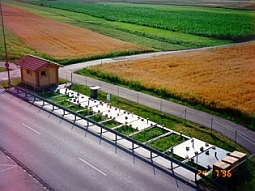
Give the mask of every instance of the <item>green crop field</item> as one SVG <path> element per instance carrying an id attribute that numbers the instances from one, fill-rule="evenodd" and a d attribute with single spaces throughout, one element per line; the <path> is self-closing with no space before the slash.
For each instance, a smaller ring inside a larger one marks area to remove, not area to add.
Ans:
<path id="1" fill-rule="evenodd" d="M 113 3 L 90 3 L 78 1 L 59 0 L 53 1 L 40 1 L 21 0 L 17 1 L 3 1 L 6 3 L 22 8 L 39 15 L 45 17 L 69 24 L 88 29 L 121 40 L 138 44 L 152 48 L 156 51 L 179 50 L 213 46 L 254 39 L 255 33 L 255 16 L 254 11 L 217 8 L 193 6 L 184 6 L 152 4 Z"/>
<path id="2" fill-rule="evenodd" d="M 254 11 L 244 11 L 227 9 L 217 8 L 210 8 L 190 6 L 159 5 L 119 3 L 93 3 L 62 1 L 39 1 L 31 2 L 32 3 L 43 6 L 56 8 L 85 14 L 104 19 L 108 21 L 129 23 L 141 26 L 145 26 L 177 32 L 223 40 L 243 41 L 254 37 L 255 27 Z"/>

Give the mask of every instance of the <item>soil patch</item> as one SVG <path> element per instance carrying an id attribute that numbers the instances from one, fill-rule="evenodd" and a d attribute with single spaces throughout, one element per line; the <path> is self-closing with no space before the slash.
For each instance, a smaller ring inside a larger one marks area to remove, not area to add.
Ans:
<path id="1" fill-rule="evenodd" d="M 17 8 L 11 6 L 3 5 L 3 14 L 6 28 L 23 40 L 24 43 L 36 51 L 58 59 L 84 57 L 88 57 L 100 54 L 108 54 L 114 52 L 130 51 L 139 50 L 144 50 L 148 48 L 129 43 L 105 36 L 91 31 L 52 20 L 45 18 L 21 9 Z"/>

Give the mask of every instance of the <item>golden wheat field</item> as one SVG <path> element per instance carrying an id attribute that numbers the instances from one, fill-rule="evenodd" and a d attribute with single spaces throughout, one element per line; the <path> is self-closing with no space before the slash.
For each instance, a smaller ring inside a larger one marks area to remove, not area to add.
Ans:
<path id="1" fill-rule="evenodd" d="M 68 58 L 87 57 L 100 54 L 105 54 L 120 51 L 145 50 L 145 48 L 134 44 L 125 42 L 102 35 L 82 28 L 76 27 L 52 20 L 45 18 L 21 9 L 17 8 L 11 6 L 3 5 L 3 13 L 5 21 L 5 27 L 20 38 L 28 46 L 38 52 L 44 53 L 52 57 L 61 59 Z"/>
<path id="2" fill-rule="evenodd" d="M 195 98 L 200 101 L 208 105 L 213 103 L 217 107 L 225 107 L 227 106 L 239 109 L 250 114 L 255 114 L 255 42 L 254 42 L 230 46 L 203 50 L 189 51 L 169 54 L 161 56 L 146 59 L 131 61 L 126 61 L 117 63 L 100 65 L 95 68 L 101 71 L 118 74 L 118 75 L 126 80 L 140 81 L 145 87 L 164 88 L 177 95 L 189 99 Z"/>

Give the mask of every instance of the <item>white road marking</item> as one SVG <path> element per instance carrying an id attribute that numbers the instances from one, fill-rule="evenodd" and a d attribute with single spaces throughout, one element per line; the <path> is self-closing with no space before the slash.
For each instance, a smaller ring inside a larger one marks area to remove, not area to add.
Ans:
<path id="1" fill-rule="evenodd" d="M 2 172 L 13 169 L 14 168 L 18 166 L 18 165 L 2 164 L 0 164 L 0 166 L 8 167 L 0 171 Z"/>
<path id="2" fill-rule="evenodd" d="M 27 125 L 23 123 L 21 124 L 34 132 L 38 134 L 41 134 L 39 132 Z"/>
<path id="3" fill-rule="evenodd" d="M 94 166 L 83 159 L 81 158 L 78 159 L 91 167 L 97 171 L 105 176 L 107 175 L 107 174 L 103 172 Z"/>

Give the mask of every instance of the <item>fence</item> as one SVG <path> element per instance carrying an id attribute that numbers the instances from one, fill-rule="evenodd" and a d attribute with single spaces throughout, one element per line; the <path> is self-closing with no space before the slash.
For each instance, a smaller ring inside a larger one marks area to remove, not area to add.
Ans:
<path id="1" fill-rule="evenodd" d="M 200 125 L 202 127 L 210 128 L 212 132 L 215 131 L 220 133 L 231 140 L 233 140 L 236 144 L 240 145 L 246 149 L 253 154 L 255 153 L 255 133 L 253 132 L 244 134 L 245 128 L 239 125 L 219 117 L 203 112 L 178 104 L 143 93 L 118 86 L 104 82 L 84 76 L 78 75 L 74 73 L 65 79 L 72 83 L 81 84 L 87 86 L 99 86 L 101 91 L 126 99 L 151 108 L 159 110 L 163 113 L 167 113 L 187 120 Z"/>
<path id="2" fill-rule="evenodd" d="M 102 135 L 107 132 L 114 134 L 115 138 L 110 142 L 117 147 L 124 148 L 117 142 L 124 139 L 132 144 L 131 148 L 127 150 L 135 157 L 135 151 L 138 147 L 146 150 L 150 153 L 148 158 L 150 162 L 153 166 L 158 166 L 154 163 L 153 159 L 157 157 L 161 157 L 169 161 L 171 168 L 166 171 L 172 171 L 174 175 L 174 171 L 173 164 L 174 164 L 187 170 L 193 173 L 196 181 L 197 179 L 197 175 L 201 176 L 201 177 L 221 190 L 225 190 L 226 189 L 212 179 L 207 177 L 203 174 L 200 174 L 198 170 L 172 157 L 154 149 L 132 138 L 122 134 L 115 130 L 107 127 L 102 124 L 92 120 L 88 117 L 82 115 L 52 102 L 37 95 L 32 92 L 16 86 L 11 86 L 10 93 L 16 92 L 17 95 L 22 97 L 33 103 L 34 102 L 41 102 L 41 109 L 45 106 L 50 106 L 45 110 L 50 110 L 52 113 L 55 110 L 63 110 L 62 119 L 66 115 L 70 115 L 70 114 L 74 116 L 74 120 L 72 122 L 77 126 L 85 131 L 90 131 L 89 127 L 91 123 L 99 127 L 99 134 L 93 134 L 100 137 L 100 143 L 102 139 L 103 139 L 109 142 L 110 141 Z M 84 125 L 80 125 L 75 122 L 82 120 L 87 123 Z M 162 169 L 159 165 L 158 168 Z"/>

